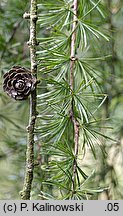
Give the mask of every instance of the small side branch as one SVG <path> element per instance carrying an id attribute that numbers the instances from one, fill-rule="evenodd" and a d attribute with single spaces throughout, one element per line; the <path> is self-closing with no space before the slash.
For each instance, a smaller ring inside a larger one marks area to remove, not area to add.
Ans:
<path id="1" fill-rule="evenodd" d="M 37 105 L 36 96 L 36 86 L 32 93 L 30 99 L 30 113 L 29 124 L 27 129 L 28 133 L 27 149 L 26 156 L 26 167 L 24 183 L 23 189 L 20 194 L 21 195 L 21 199 L 25 200 L 29 200 L 30 198 L 32 183 L 33 179 L 34 163 L 34 132 L 36 117 L 37 114 L 36 109 L 36 103 Z M 36 47 L 37 43 L 36 38 L 36 30 L 37 12 L 37 0 L 31 0 L 31 4 L 30 15 L 28 18 L 30 18 L 30 42 L 29 40 L 30 50 L 31 67 L 31 71 L 36 78 L 37 78 L 37 72 L 36 53 Z"/>
<path id="2" fill-rule="evenodd" d="M 76 58 L 75 53 L 76 34 L 77 20 L 77 14 L 78 2 L 77 0 L 73 0 L 73 23 L 72 28 L 71 45 L 70 62 L 70 92 L 72 99 L 73 97 L 74 85 L 74 70 Z M 73 98 L 71 103 L 70 117 L 73 124 L 74 132 L 74 158 L 73 167 L 72 184 L 72 197 L 75 192 L 76 184 L 75 186 L 76 181 L 77 169 L 77 159 L 78 155 L 79 139 L 79 123 L 76 119 L 74 115 Z"/>

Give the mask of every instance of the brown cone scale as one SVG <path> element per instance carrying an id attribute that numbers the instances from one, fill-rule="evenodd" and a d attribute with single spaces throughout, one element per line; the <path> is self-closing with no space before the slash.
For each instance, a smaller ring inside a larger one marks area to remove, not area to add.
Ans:
<path id="1" fill-rule="evenodd" d="M 28 97 L 35 88 L 36 80 L 36 79 L 31 73 L 29 70 L 23 67 L 17 66 L 13 66 L 4 76 L 3 88 L 6 93 L 12 98 L 16 100 L 24 100 L 28 98 Z"/>

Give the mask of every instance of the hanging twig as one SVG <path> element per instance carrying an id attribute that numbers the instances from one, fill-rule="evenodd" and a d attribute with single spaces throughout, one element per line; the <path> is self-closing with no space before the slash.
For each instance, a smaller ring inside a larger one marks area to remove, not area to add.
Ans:
<path id="1" fill-rule="evenodd" d="M 30 100 L 30 113 L 29 124 L 27 129 L 28 133 L 27 149 L 26 156 L 26 167 L 24 183 L 23 189 L 21 193 L 21 199 L 26 200 L 30 199 L 30 195 L 31 191 L 33 177 L 34 163 L 34 132 L 36 116 L 36 88 L 35 88 L 31 95 Z M 36 38 L 36 30 L 37 12 L 37 0 L 31 0 L 31 5 L 30 14 L 27 15 L 29 16 L 24 15 L 24 18 L 30 18 L 30 40 L 28 43 L 30 47 L 31 69 L 31 71 L 36 78 L 37 78 L 37 72 L 36 53 L 36 47 L 37 43 Z"/>
<path id="2" fill-rule="evenodd" d="M 74 84 L 74 70 L 76 58 L 75 53 L 76 34 L 77 20 L 77 0 L 74 0 L 73 3 L 73 23 L 72 28 L 71 45 L 70 62 L 70 93 L 72 98 L 73 98 Z M 73 104 L 73 100 L 72 100 L 70 113 L 70 117 L 73 123 L 74 131 L 74 158 L 73 167 L 72 184 L 72 194 L 76 193 L 75 192 L 75 185 L 77 170 L 77 159 L 78 153 L 79 137 L 79 122 L 75 119 L 74 115 Z"/>
<path id="3" fill-rule="evenodd" d="M 110 80 L 111 78 L 110 83 L 113 85 L 115 82 L 114 83 L 115 79 L 114 81 L 115 74 L 115 64 L 112 64 L 117 61 L 117 57 L 115 49 L 115 42 L 114 38 L 115 32 L 115 27 L 113 23 L 113 14 L 111 6 L 112 2 L 111 0 L 108 0 L 107 4 L 109 12 L 108 21 L 110 34 L 111 38 L 110 43 L 111 47 L 112 57 L 110 65 L 112 77 L 111 75 Z"/>

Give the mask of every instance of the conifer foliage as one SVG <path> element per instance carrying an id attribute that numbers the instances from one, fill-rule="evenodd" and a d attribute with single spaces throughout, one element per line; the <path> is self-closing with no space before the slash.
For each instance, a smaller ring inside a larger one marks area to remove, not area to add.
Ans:
<path id="1" fill-rule="evenodd" d="M 78 199 L 87 198 L 87 194 L 91 194 L 104 190 L 100 188 L 90 188 L 87 186 L 92 177 L 92 173 L 87 175 L 82 166 L 86 149 L 90 148 L 94 157 L 96 158 L 96 150 L 95 146 L 100 145 L 101 140 L 101 136 L 108 138 L 99 131 L 99 121 L 96 117 L 96 112 L 100 107 L 106 97 L 102 92 L 100 84 L 101 74 L 96 67 L 94 61 L 104 59 L 104 57 L 98 56 L 94 58 L 91 54 L 93 49 L 93 43 L 95 42 L 99 44 L 101 38 L 108 41 L 108 37 L 99 30 L 99 22 L 101 23 L 104 18 L 101 1 L 69 0 L 59 0 L 56 2 L 52 0 L 44 1 L 42 0 L 38 5 L 38 25 L 44 34 L 38 36 L 39 46 L 37 51 L 39 75 L 42 81 L 41 86 L 43 93 L 39 90 L 37 98 L 38 102 L 38 124 L 36 129 L 36 133 L 41 144 L 40 149 L 41 158 L 44 157 L 42 160 L 41 172 L 45 174 L 45 178 L 40 179 L 41 187 L 40 197 L 50 198 L 51 196 L 56 199 Z M 96 17 L 98 17 L 98 23 L 96 18 Z"/>
<path id="2" fill-rule="evenodd" d="M 123 100 L 122 94 L 123 90 L 122 79 L 123 56 L 122 49 L 122 15 L 123 3 L 118 0 L 32 0 L 8 0 L 10 1 L 3 0 L 0 4 L 0 49 L 1 75 L 0 86 L 1 90 L 0 107 L 0 161 L 2 165 L 0 168 L 0 198 L 5 199 L 72 199 L 122 199 L 123 195 L 122 175 L 123 159 L 122 155 L 123 143 L 123 118 L 122 114 Z"/>

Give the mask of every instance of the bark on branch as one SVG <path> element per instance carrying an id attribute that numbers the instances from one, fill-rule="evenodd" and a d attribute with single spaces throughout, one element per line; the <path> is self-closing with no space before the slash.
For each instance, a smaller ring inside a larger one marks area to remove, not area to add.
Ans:
<path id="1" fill-rule="evenodd" d="M 29 200 L 31 195 L 31 190 L 33 178 L 34 164 L 34 132 L 36 117 L 37 113 L 36 112 L 36 87 L 32 93 L 31 92 L 30 103 L 30 113 L 28 129 L 27 128 L 28 134 L 27 148 L 26 157 L 26 168 L 24 182 L 23 189 L 20 194 L 21 195 L 21 199 L 25 200 Z M 30 17 L 29 15 L 30 21 L 30 39 L 29 43 L 30 47 L 30 53 L 31 67 L 31 71 L 36 78 L 37 78 L 37 71 L 36 52 L 36 48 L 37 44 L 36 37 L 36 30 L 37 12 L 37 0 L 31 0 Z"/>

